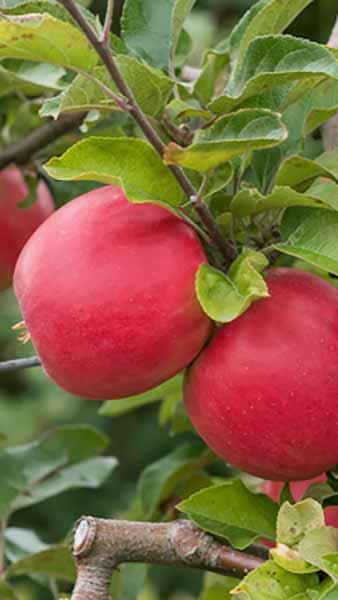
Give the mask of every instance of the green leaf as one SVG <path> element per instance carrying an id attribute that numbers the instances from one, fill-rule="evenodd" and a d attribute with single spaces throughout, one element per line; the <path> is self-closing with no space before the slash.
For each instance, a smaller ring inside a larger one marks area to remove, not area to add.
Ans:
<path id="1" fill-rule="evenodd" d="M 312 183 L 314 179 L 320 176 L 328 178 L 337 181 L 337 176 L 334 171 L 320 164 L 319 159 L 313 160 L 300 156 L 292 156 L 285 159 L 278 172 L 274 183 L 279 186 L 287 186 L 304 191 Z"/>
<path id="2" fill-rule="evenodd" d="M 1 600 L 18 600 L 18 598 L 16 594 L 15 595 L 15 590 L 5 581 L 0 579 L 0 594 Z"/>
<path id="3" fill-rule="evenodd" d="M 218 86 L 218 81 L 223 74 L 229 63 L 229 57 L 227 53 L 221 54 L 210 51 L 206 55 L 201 73 L 195 83 L 194 88 L 194 96 L 196 96 L 204 106 L 210 102 L 215 93 L 215 90 Z"/>
<path id="4" fill-rule="evenodd" d="M 328 151 L 320 155 L 316 160 L 323 168 L 330 172 L 336 177 L 338 178 L 338 149 L 333 149 L 335 150 Z"/>
<path id="5" fill-rule="evenodd" d="M 242 581 L 232 592 L 232 597 L 236 600 L 292 600 L 303 592 L 307 592 L 310 588 L 314 588 L 318 583 L 317 575 L 298 575 L 289 573 L 280 567 L 273 561 L 268 561 L 246 576 Z"/>
<path id="6" fill-rule="evenodd" d="M 304 537 L 299 545 L 299 552 L 302 558 L 309 563 L 316 566 L 335 578 L 338 578 L 338 573 L 336 566 L 337 557 L 333 558 L 338 552 L 338 529 L 331 527 L 321 527 L 311 531 Z"/>
<path id="7" fill-rule="evenodd" d="M 210 170 L 221 164 L 226 162 L 235 157 L 254 149 L 274 146 L 283 142 L 287 136 L 287 130 L 282 122 L 279 114 L 263 109 L 244 109 L 232 114 L 222 117 L 207 129 L 199 130 L 195 136 L 194 143 L 186 148 L 182 148 L 173 142 L 169 144 L 164 156 L 166 164 L 178 164 L 198 171 L 205 172 Z"/>
<path id="8" fill-rule="evenodd" d="M 249 491 L 240 480 L 236 480 L 200 491 L 178 505 L 177 509 L 183 512 L 201 528 L 213 534 L 227 539 L 234 547 L 242 549 L 248 546 L 256 537 L 264 537 L 270 539 L 275 539 L 278 506 L 266 496 L 261 494 L 255 494 Z"/>
<path id="9" fill-rule="evenodd" d="M 245 312 L 254 301 L 269 296 L 267 286 L 261 273 L 268 264 L 268 261 L 263 254 L 247 249 L 234 261 L 227 275 L 215 268 L 208 265 L 201 265 L 196 276 L 196 290 L 199 301 L 203 309 L 209 317 L 218 322 L 224 323 L 232 321 Z"/>
<path id="10" fill-rule="evenodd" d="M 281 252 L 300 258 L 330 273 L 338 275 L 338 212 L 330 211 L 324 209 L 304 208 L 294 208 L 287 210 L 284 216 L 282 224 L 282 232 L 284 241 L 273 245 L 274 247 Z"/>
<path id="11" fill-rule="evenodd" d="M 140 501 L 142 509 L 142 519 L 148 519 L 153 518 L 160 503 L 171 495 L 177 484 L 181 481 L 185 481 L 195 472 L 201 469 L 202 467 L 215 460 L 213 456 L 206 447 L 199 442 L 197 443 L 188 443 L 175 449 L 174 451 L 146 467 L 141 476 L 137 488 L 137 497 Z"/>
<path id="12" fill-rule="evenodd" d="M 141 594 L 145 587 L 149 569 L 149 565 L 143 564 L 124 564 L 119 566 L 118 570 L 114 570 L 110 587 L 110 597 L 120 600 L 141 600 Z M 143 599 L 146 600 L 147 596 Z"/>
<path id="13" fill-rule="evenodd" d="M 247 11 L 234 29 L 230 37 L 230 47 L 232 63 L 238 62 L 237 69 L 243 60 L 248 49 L 249 44 L 257 37 L 269 34 L 278 34 L 284 31 L 288 26 L 304 8 L 312 2 L 312 0 L 295 0 L 291 2 L 282 2 L 279 0 L 260 0 Z"/>
<path id="14" fill-rule="evenodd" d="M 173 86 L 173 82 L 160 71 L 146 65 L 133 57 L 122 55 L 115 57 L 116 64 L 132 91 L 139 105 L 147 115 L 155 116 L 162 112 Z M 100 86 L 91 79 L 90 80 L 83 75 L 79 74 L 66 90 L 61 95 L 57 115 L 61 112 L 98 109 L 103 110 L 120 110 L 112 98 L 105 93 Z M 94 68 L 91 75 L 117 94 L 120 94 L 105 67 L 98 66 Z"/>
<path id="15" fill-rule="evenodd" d="M 330 195 L 327 202 L 325 198 L 321 197 L 323 194 L 315 193 L 321 191 L 314 188 L 313 191 L 309 190 L 305 193 L 300 193 L 289 187 L 276 186 L 271 193 L 265 196 L 256 189 L 252 188 L 243 188 L 233 199 L 231 205 L 231 210 L 235 217 L 244 217 L 254 215 L 271 210 L 280 209 L 296 206 L 331 208 L 338 210 L 338 193 Z M 338 187 L 334 184 L 335 191 L 338 192 Z"/>
<path id="16" fill-rule="evenodd" d="M 16 58 L 34 61 L 50 63 L 74 70 L 91 71 L 98 61 L 97 55 L 79 29 L 66 22 L 56 19 L 48 14 L 34 14 L 19 16 L 0 16 L 0 58 Z"/>
<path id="17" fill-rule="evenodd" d="M 77 487 L 98 487 L 107 477 L 116 464 L 116 459 L 107 457 L 94 459 L 95 455 L 103 451 L 107 445 L 107 439 L 91 427 L 83 426 L 73 427 L 62 427 L 35 442 L 21 446 L 7 447 L 0 452 L 1 487 L 0 492 L 0 517 L 5 518 L 12 512 L 21 508 L 34 504 L 59 493 Z"/>
<path id="18" fill-rule="evenodd" d="M 108 138 L 92 137 L 83 140 L 74 145 L 60 157 L 51 159 L 45 166 L 47 173 L 56 179 L 69 180 L 92 180 L 104 183 L 121 185 L 129 201 L 138 202 L 154 201 L 168 206 L 177 207 L 183 201 L 184 195 L 182 190 L 174 177 L 165 166 L 159 156 L 151 146 L 142 140 L 133 138 Z"/>
<path id="19" fill-rule="evenodd" d="M 231 600 L 231 596 L 230 592 L 238 585 L 238 579 L 231 577 L 215 574 L 217 573 L 207 573 L 204 578 L 202 593 L 199 600 Z"/>
<path id="20" fill-rule="evenodd" d="M 183 377 L 182 375 L 177 375 L 164 383 L 146 392 L 127 398 L 105 402 L 98 412 L 105 416 L 115 417 L 138 408 L 160 400 L 169 394 L 175 393 L 182 389 Z"/>
<path id="21" fill-rule="evenodd" d="M 4 534 L 5 542 L 5 552 L 6 556 L 10 562 L 14 562 L 30 554 L 39 552 L 48 548 L 47 544 L 43 543 L 33 531 L 27 529 L 16 527 L 7 527 Z"/>
<path id="22" fill-rule="evenodd" d="M 69 550 L 64 546 L 54 546 L 37 553 L 25 557 L 10 565 L 6 572 L 8 576 L 21 575 L 41 574 L 47 576 L 72 582 L 76 580 L 76 570 L 75 561 Z"/>
<path id="23" fill-rule="evenodd" d="M 9 64 L 7 60 L 5 64 L 0 66 L 0 97 L 13 93 L 21 93 L 28 97 L 32 97 L 40 95 L 44 93 L 46 89 L 61 89 L 59 82 L 60 78 L 66 73 L 62 67 L 54 67 L 51 65 L 31 63 L 28 60 L 23 62 L 19 61 L 17 65 Z"/>
<path id="24" fill-rule="evenodd" d="M 185 19 L 194 4 L 195 0 L 126 0 L 124 7 L 122 19 L 122 33 L 124 41 L 130 49 L 152 65 L 161 68 L 167 68 L 170 60 L 172 58 L 176 48 L 181 30 Z"/>
<path id="25" fill-rule="evenodd" d="M 305 79 L 309 81 L 312 87 L 327 77 L 338 81 L 338 64 L 335 58 L 327 48 L 316 43 L 286 35 L 280 36 L 261 36 L 250 43 L 244 60 L 240 68 L 234 71 L 226 90 L 226 94 L 217 98 L 209 104 L 208 108 L 217 114 L 228 112 L 248 98 L 261 94 L 271 88 Z M 305 92 L 302 87 L 297 96 Z"/>

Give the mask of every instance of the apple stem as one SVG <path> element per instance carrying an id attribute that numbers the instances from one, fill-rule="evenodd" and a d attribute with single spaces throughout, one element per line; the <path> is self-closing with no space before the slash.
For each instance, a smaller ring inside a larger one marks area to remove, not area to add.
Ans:
<path id="1" fill-rule="evenodd" d="M 263 564 L 264 559 L 256 555 L 237 551 L 223 544 L 187 520 L 178 520 L 167 523 L 155 523 L 108 520 L 90 517 L 82 517 L 76 527 L 72 551 L 77 561 L 78 571 L 77 581 L 72 595 L 72 600 L 108 600 L 111 575 L 122 563 L 142 563 L 177 566 L 186 566 L 206 570 L 239 578 Z"/>
<path id="2" fill-rule="evenodd" d="M 0 373 L 16 371 L 17 370 L 38 366 L 42 366 L 40 360 L 37 356 L 31 356 L 33 357 L 18 359 L 14 359 L 0 362 Z"/>
<path id="3" fill-rule="evenodd" d="M 94 29 L 79 9 L 74 0 L 57 0 L 70 14 L 83 32 L 103 62 L 107 70 L 119 91 L 127 100 L 127 104 L 124 108 L 137 123 L 150 143 L 160 156 L 163 157 L 166 147 L 149 120 L 137 102 L 128 84 L 125 80 L 116 64 L 106 37 L 100 36 Z M 228 243 L 209 210 L 201 200 L 195 206 L 201 220 L 208 230 L 214 246 L 219 250 L 227 261 L 233 258 L 233 247 Z M 198 195 L 191 182 L 182 169 L 175 165 L 168 165 L 168 167 L 180 185 L 188 199 Z M 108 15 L 106 21 L 110 18 L 112 7 L 108 4 L 107 11 Z"/>

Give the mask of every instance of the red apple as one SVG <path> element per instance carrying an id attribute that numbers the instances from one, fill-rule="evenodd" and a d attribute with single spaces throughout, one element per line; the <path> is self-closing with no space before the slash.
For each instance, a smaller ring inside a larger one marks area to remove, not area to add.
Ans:
<path id="1" fill-rule="evenodd" d="M 308 480 L 290 482 L 290 491 L 295 501 L 298 502 L 302 499 L 306 491 L 312 484 L 321 483 L 326 483 L 327 477 L 324 472 L 316 477 Z M 284 486 L 284 482 L 272 481 L 265 481 L 260 490 L 276 502 L 279 501 L 281 492 Z M 324 509 L 325 520 L 326 526 L 338 527 L 338 506 L 329 506 Z"/>
<path id="2" fill-rule="evenodd" d="M 150 203 L 130 204 L 119 187 L 107 186 L 87 193 L 62 207 L 32 236 L 21 255 L 15 271 L 14 284 L 25 321 L 45 370 L 56 383 L 74 394 L 96 399 L 110 399 L 124 397 L 143 392 L 163 382 L 187 366 L 200 351 L 211 331 L 211 322 L 202 311 L 196 296 L 194 284 L 196 271 L 206 258 L 198 238 L 190 227 L 166 209 Z"/>
<path id="3" fill-rule="evenodd" d="M 53 212 L 54 208 L 53 200 L 46 184 L 42 180 L 38 184 L 36 194 L 36 201 L 30 206 L 26 208 L 20 208 L 20 204 L 24 201 L 28 194 L 28 189 L 23 177 L 17 167 L 11 166 L 0 171 L 0 291 L 10 286 L 16 262 L 19 255 L 23 247 L 30 236 L 49 215 Z"/>
<path id="4" fill-rule="evenodd" d="M 302 480 L 314 477 L 333 467 L 338 461 L 338 289 L 315 275 L 292 269 L 272 269 L 266 278 L 271 296 L 256 302 L 239 318 L 221 328 L 188 372 L 185 388 L 185 402 L 192 422 L 201 436 L 216 454 L 245 471 L 262 478 L 285 481 Z"/>

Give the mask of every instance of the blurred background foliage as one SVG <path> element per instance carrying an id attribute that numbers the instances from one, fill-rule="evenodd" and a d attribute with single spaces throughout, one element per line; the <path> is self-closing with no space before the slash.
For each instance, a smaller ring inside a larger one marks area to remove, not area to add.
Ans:
<path id="1" fill-rule="evenodd" d="M 114 419 L 99 416 L 97 403 L 69 396 L 50 382 L 39 368 L 0 376 L 0 432 L 6 436 L 6 444 L 12 445 L 33 440 L 40 434 L 60 424 L 84 423 L 93 425 L 110 437 L 109 453 L 119 458 L 119 465 L 103 488 L 98 491 L 78 490 L 66 493 L 32 507 L 18 511 L 11 521 L 11 525 L 32 529 L 47 543 L 57 542 L 67 534 L 75 520 L 82 514 L 91 514 L 106 517 L 117 516 L 127 509 L 131 502 L 138 478 L 145 466 L 157 460 L 191 436 L 188 432 L 176 437 L 170 436 L 167 426 L 158 426 L 157 408 L 154 404 Z M 195 7 L 186 24 L 186 28 L 192 39 L 192 47 L 188 63 L 193 66 L 199 66 L 204 49 L 227 37 L 233 26 L 247 8 L 253 4 L 255 0 L 197 0 Z M 150 583 L 139 598 L 143 600 L 186 600 L 197 598 L 202 575 L 187 570 L 153 569 Z M 336 3 L 331 0 L 315 0 L 298 18 L 289 30 L 292 34 L 322 42 L 326 41 L 332 28 L 337 10 Z M 22 319 L 13 293 L 9 290 L 0 295 L 0 360 L 33 354 L 32 345 L 21 346 L 10 326 Z M 50 600 L 52 596 L 50 590 L 27 578 L 16 578 L 16 590 L 20 600 Z M 91 188 L 89 183 L 57 183 L 52 184 L 58 205 Z M 102 16 L 105 8 L 105 0 L 95 0 L 90 9 Z M 117 30 L 122 1 L 115 2 Z M 0 113 L 8 109 L 8 99 L 2 99 Z M 134 598 L 126 592 L 125 600 Z"/>

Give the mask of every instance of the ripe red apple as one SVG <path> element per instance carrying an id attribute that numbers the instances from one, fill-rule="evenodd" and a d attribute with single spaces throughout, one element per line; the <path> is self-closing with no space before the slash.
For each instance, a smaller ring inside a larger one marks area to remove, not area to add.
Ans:
<path id="1" fill-rule="evenodd" d="M 216 454 L 245 471 L 265 479 L 288 481 L 311 478 L 333 467 L 338 461 L 338 289 L 315 275 L 292 269 L 272 269 L 266 277 L 271 296 L 256 302 L 239 318 L 221 328 L 187 373 L 185 388 L 185 402 L 192 422 L 201 436 Z"/>
<path id="2" fill-rule="evenodd" d="M 58 210 L 31 238 L 20 256 L 15 272 L 14 285 L 29 332 L 46 371 L 55 382 L 74 394 L 96 399 L 110 399 L 128 396 L 150 389 L 171 377 L 189 364 L 201 349 L 211 331 L 211 323 L 202 310 L 196 297 L 194 283 L 196 271 L 206 258 L 198 238 L 190 227 L 166 209 L 150 203 L 130 204 L 119 187 L 107 186 L 84 194 Z"/>
<path id="3" fill-rule="evenodd" d="M 312 484 L 321 483 L 326 483 L 327 477 L 324 472 L 316 477 L 308 480 L 290 482 L 290 491 L 295 501 L 298 502 L 302 499 L 306 491 Z M 260 490 L 276 502 L 279 501 L 281 492 L 284 486 L 284 482 L 272 481 L 265 481 Z M 326 526 L 338 527 L 338 506 L 331 506 L 324 509 L 325 520 Z"/>
<path id="4" fill-rule="evenodd" d="M 19 255 L 23 247 L 30 236 L 45 219 L 53 212 L 54 208 L 53 200 L 46 184 L 42 180 L 38 184 L 36 194 L 37 194 L 36 201 L 31 206 L 24 208 L 20 208 L 19 204 L 23 203 L 28 194 L 28 189 L 23 177 L 18 168 L 14 166 L 10 166 L 0 171 L 0 291 L 10 286 L 16 262 Z"/>

